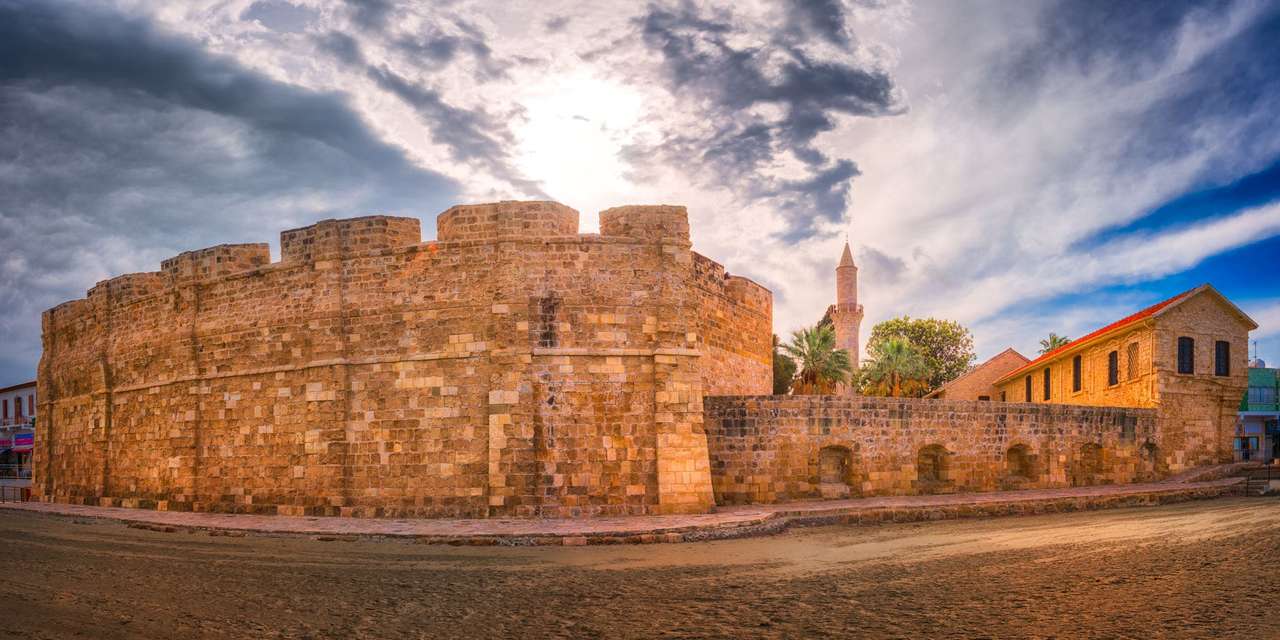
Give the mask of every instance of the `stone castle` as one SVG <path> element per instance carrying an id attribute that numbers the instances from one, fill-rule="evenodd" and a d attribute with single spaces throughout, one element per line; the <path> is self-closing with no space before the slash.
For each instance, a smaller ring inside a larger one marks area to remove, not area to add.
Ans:
<path id="1" fill-rule="evenodd" d="M 578 212 L 551 202 L 507 202 L 451 208 L 437 218 L 437 241 L 421 242 L 418 219 L 380 216 L 328 221 L 281 233 L 281 261 L 272 263 L 267 244 L 221 245 L 164 260 L 160 271 L 116 277 L 45 313 L 38 385 L 43 423 L 35 449 L 33 490 L 41 500 L 144 508 L 309 515 L 460 517 L 553 517 L 708 512 L 719 504 L 1131 482 L 1229 458 L 1222 403 L 1245 385 L 1243 360 L 1206 382 L 1193 373 L 1149 378 L 1153 393 L 1098 391 L 1093 395 L 1007 398 L 1007 402 L 826 396 L 772 396 L 772 293 L 692 250 L 684 207 L 626 206 L 600 212 L 600 234 L 578 234 Z M 1193 331 L 1204 341 L 1229 342 L 1239 360 L 1251 321 L 1224 308 L 1225 300 L 1201 290 L 1173 306 L 1185 310 L 1149 320 L 1168 325 L 1137 352 L 1153 373 L 1169 369 L 1167 338 Z M 857 270 L 847 244 L 837 269 L 837 303 L 831 309 L 840 345 L 858 354 Z M 1100 347 L 1119 337 L 1109 333 L 1084 345 Z"/>
<path id="2" fill-rule="evenodd" d="M 83 298 L 45 312 L 39 383 L 46 416 L 36 454 L 34 490 L 45 499 L 161 508 L 306 514 L 440 516 L 559 516 L 705 512 L 714 505 L 701 399 L 707 394 L 768 393 L 771 387 L 771 294 L 692 250 L 684 207 L 620 207 L 600 213 L 600 234 L 578 234 L 578 212 L 548 201 L 453 207 L 438 217 L 436 242 L 421 242 L 418 219 L 378 216 L 325 222 L 281 233 L 281 262 L 271 263 L 267 244 L 221 245 L 164 260 L 160 271 L 122 276 L 98 284 Z"/>

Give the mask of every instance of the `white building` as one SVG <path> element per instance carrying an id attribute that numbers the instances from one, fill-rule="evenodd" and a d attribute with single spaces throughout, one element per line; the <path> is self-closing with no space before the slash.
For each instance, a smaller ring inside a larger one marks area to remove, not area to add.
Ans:
<path id="1" fill-rule="evenodd" d="M 36 381 L 25 382 L 0 389 L 0 478 L 30 478 L 31 451 L 33 447 L 36 411 Z"/>
<path id="2" fill-rule="evenodd" d="M 0 430 L 10 430 L 18 426 L 32 426 L 36 413 L 36 381 L 32 381 L 6 387 L 0 389 Z"/>

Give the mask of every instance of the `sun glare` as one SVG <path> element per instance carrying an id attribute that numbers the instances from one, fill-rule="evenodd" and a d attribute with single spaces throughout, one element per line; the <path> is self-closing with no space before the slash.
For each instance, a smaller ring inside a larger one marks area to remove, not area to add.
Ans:
<path id="1" fill-rule="evenodd" d="M 642 96 L 635 90 L 584 71 L 553 76 L 534 86 L 521 102 L 526 111 L 526 120 L 516 131 L 518 142 L 517 160 L 526 177 L 540 181 L 549 194 L 582 211 L 584 231 L 595 226 L 595 212 L 619 204 L 618 198 L 631 188 L 623 176 L 625 168 L 619 156 L 620 151 L 633 138 L 642 110 Z"/>

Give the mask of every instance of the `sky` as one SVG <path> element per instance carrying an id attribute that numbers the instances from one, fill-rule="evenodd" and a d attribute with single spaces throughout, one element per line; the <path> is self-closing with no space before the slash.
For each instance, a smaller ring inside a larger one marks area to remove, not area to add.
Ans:
<path id="1" fill-rule="evenodd" d="M 597 211 L 622 204 L 680 204 L 689 207 L 695 249 L 774 291 L 774 330 L 781 335 L 819 320 L 834 297 L 834 267 L 847 237 L 859 267 L 865 336 L 875 322 L 900 315 L 954 319 L 971 328 L 982 359 L 1011 346 L 1031 356 L 1049 331 L 1073 337 L 1209 281 L 1258 321 L 1258 355 L 1280 365 L 1280 46 L 1280 2 L 945 1 L 853 0 L 700 2 L 429 2 L 283 0 L 55 1 L 0 0 L 0 309 L 0 385 L 32 379 L 40 353 L 40 313 L 111 276 L 157 269 L 165 257 L 220 243 L 269 241 L 278 260 L 278 232 L 326 218 L 389 214 L 421 217 L 425 240 L 434 238 L 434 217 L 453 204 L 515 199 L 554 199 L 581 211 L 583 233 L 597 230 Z"/>

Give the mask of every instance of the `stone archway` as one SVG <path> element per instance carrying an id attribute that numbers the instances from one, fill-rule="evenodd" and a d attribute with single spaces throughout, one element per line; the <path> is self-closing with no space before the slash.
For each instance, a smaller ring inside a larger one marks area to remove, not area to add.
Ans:
<path id="1" fill-rule="evenodd" d="M 839 498 L 847 498 L 854 494 L 853 454 L 850 449 L 846 447 L 833 445 L 820 448 L 818 459 L 819 479 L 819 492 L 821 497 L 830 499 Z"/>
<path id="2" fill-rule="evenodd" d="M 1103 447 L 1096 443 L 1085 443 L 1079 447 L 1073 467 L 1071 477 L 1071 486 L 1090 486 L 1104 483 L 1103 472 Z"/>
<path id="3" fill-rule="evenodd" d="M 1138 449 L 1139 456 L 1138 467 L 1136 471 L 1136 480 L 1141 481 L 1155 481 L 1161 477 L 1160 452 L 1158 447 L 1154 442 L 1148 441 Z"/>
<path id="4" fill-rule="evenodd" d="M 951 485 L 949 462 L 950 453 L 942 445 L 934 444 L 923 447 L 919 450 L 916 463 L 917 489 L 922 493 L 931 493 L 943 491 Z"/>
<path id="5" fill-rule="evenodd" d="M 1022 484 L 1034 482 L 1039 478 L 1035 468 L 1034 457 L 1029 446 L 1022 444 L 1017 444 L 1006 450 L 1005 459 L 1006 482 L 1013 484 Z"/>

